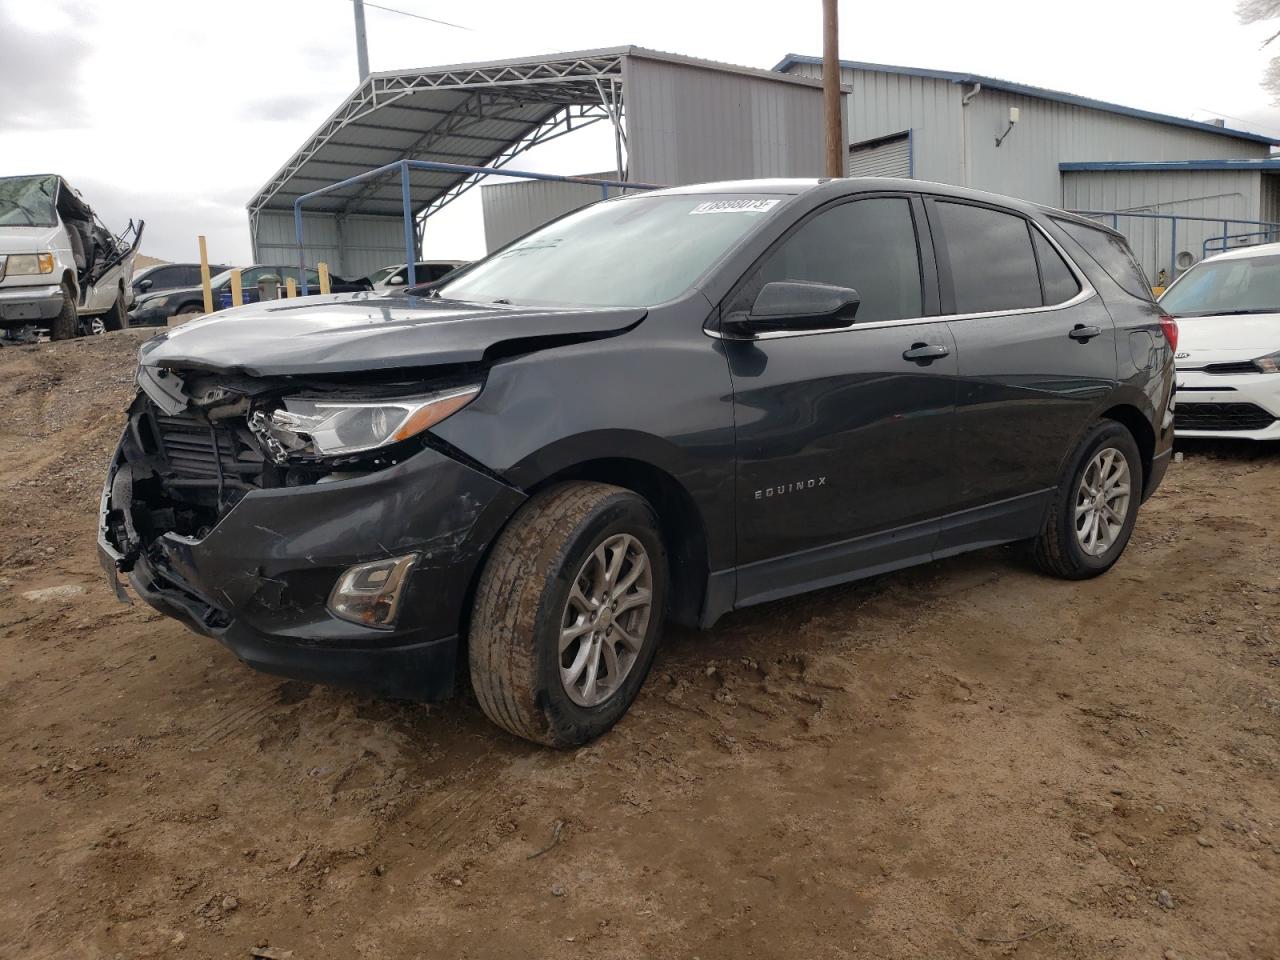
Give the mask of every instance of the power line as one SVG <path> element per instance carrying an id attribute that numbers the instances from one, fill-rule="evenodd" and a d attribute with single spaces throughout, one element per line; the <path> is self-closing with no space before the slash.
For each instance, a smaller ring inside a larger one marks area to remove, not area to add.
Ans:
<path id="1" fill-rule="evenodd" d="M 472 31 L 473 28 L 415 13 L 385 6 L 365 0 L 364 6 L 421 20 L 435 24 L 463 30 Z"/>

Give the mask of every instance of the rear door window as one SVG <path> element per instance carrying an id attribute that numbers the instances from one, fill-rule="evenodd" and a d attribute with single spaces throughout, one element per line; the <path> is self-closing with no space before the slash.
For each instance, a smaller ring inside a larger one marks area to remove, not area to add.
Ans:
<path id="1" fill-rule="evenodd" d="M 1044 303 L 1029 224 L 1020 216 L 970 204 L 957 203 L 938 199 L 934 203 L 949 261 L 956 313 L 962 314 L 1038 308 Z"/>
<path id="2" fill-rule="evenodd" d="M 1057 250 L 1041 232 L 1033 227 L 1031 231 L 1037 259 L 1040 269 L 1045 305 L 1056 305 L 1071 299 L 1080 292 L 1080 284 Z"/>
<path id="3" fill-rule="evenodd" d="M 922 276 L 919 250 L 910 201 L 902 197 L 875 197 L 849 202 L 825 210 L 808 220 L 772 251 L 744 293 L 753 299 L 765 283 L 777 281 L 807 281 L 852 288 L 858 292 L 861 302 L 856 315 L 857 323 L 916 318 L 923 314 Z"/>
<path id="4" fill-rule="evenodd" d="M 1118 285 L 1133 296 L 1152 301 L 1153 296 L 1148 279 L 1125 240 L 1118 235 L 1101 227 L 1092 227 L 1073 221 L 1054 218 L 1054 222 L 1083 248 Z"/>

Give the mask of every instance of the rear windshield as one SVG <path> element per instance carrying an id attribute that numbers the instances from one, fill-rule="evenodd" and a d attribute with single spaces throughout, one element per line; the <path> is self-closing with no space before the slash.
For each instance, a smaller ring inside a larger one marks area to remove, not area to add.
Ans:
<path id="1" fill-rule="evenodd" d="M 1108 230 L 1090 227 L 1073 221 L 1053 218 L 1055 223 L 1082 246 L 1085 250 L 1122 289 L 1134 296 L 1148 301 L 1153 299 L 1151 287 L 1144 272 L 1124 239 Z"/>
<path id="2" fill-rule="evenodd" d="M 1160 306 L 1172 316 L 1188 317 L 1225 314 L 1280 313 L 1280 255 L 1202 262 L 1189 270 L 1161 297 Z"/>
<path id="3" fill-rule="evenodd" d="M 0 226 L 57 226 L 56 204 L 58 179 L 53 176 L 36 177 L 12 177 L 0 178 Z"/>
<path id="4" fill-rule="evenodd" d="M 780 196 L 713 194 L 638 196 L 596 203 L 535 231 L 468 269 L 461 277 L 438 288 L 440 297 L 457 300 L 535 305 L 637 307 L 662 303 L 688 291 L 721 257 L 787 199 Z"/>

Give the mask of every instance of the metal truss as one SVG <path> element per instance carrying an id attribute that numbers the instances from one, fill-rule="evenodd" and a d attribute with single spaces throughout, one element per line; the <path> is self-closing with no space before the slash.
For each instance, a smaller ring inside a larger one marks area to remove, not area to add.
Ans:
<path id="1" fill-rule="evenodd" d="M 567 107 L 526 136 L 506 148 L 502 153 L 490 160 L 487 166 L 492 169 L 503 167 L 522 154 L 535 147 L 598 122 L 612 119 L 609 111 L 601 105 Z M 475 186 L 484 178 L 485 174 L 472 174 L 449 188 L 426 205 L 417 215 L 420 232 L 426 220 Z"/>
<path id="2" fill-rule="evenodd" d="M 345 127 L 356 126 L 382 109 L 423 91 L 471 91 L 476 94 L 456 110 L 426 110 L 444 118 L 425 133 L 404 155 L 422 154 L 451 131 L 455 136 L 465 133 L 465 127 L 482 121 L 505 120 L 524 123 L 537 121 L 492 113 L 495 107 L 527 107 L 538 104 L 561 105 L 568 108 L 619 104 L 624 52 L 613 51 L 596 55 L 583 55 L 530 63 L 499 63 L 444 70 L 371 75 L 254 197 L 248 206 L 251 221 L 326 145 L 339 142 L 336 137 Z M 589 119 L 608 119 L 620 124 L 620 112 Z M 523 140 L 538 136 L 545 126 L 544 122 Z M 371 123 L 366 126 L 397 129 Z M 528 143 L 517 152 L 529 149 Z M 603 91 L 609 89 L 609 101 Z"/>

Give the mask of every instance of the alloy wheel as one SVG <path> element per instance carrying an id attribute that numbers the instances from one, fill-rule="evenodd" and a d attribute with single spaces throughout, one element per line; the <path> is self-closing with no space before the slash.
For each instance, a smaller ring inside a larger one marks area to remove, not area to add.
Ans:
<path id="1" fill-rule="evenodd" d="M 653 599 L 652 563 L 642 542 L 626 533 L 607 538 L 590 553 L 575 577 L 563 612 L 559 642 L 559 662 L 561 682 L 568 697 L 579 706 L 596 707 L 615 695 L 639 658 L 648 629 Z"/>
<path id="2" fill-rule="evenodd" d="M 1115 544 L 1121 533 L 1128 513 L 1131 496 L 1131 479 L 1128 461 L 1122 452 L 1114 447 L 1105 447 L 1096 453 L 1083 472 L 1078 489 L 1075 508 L 1075 527 L 1078 544 L 1087 555 L 1097 557 L 1104 555 Z"/>

